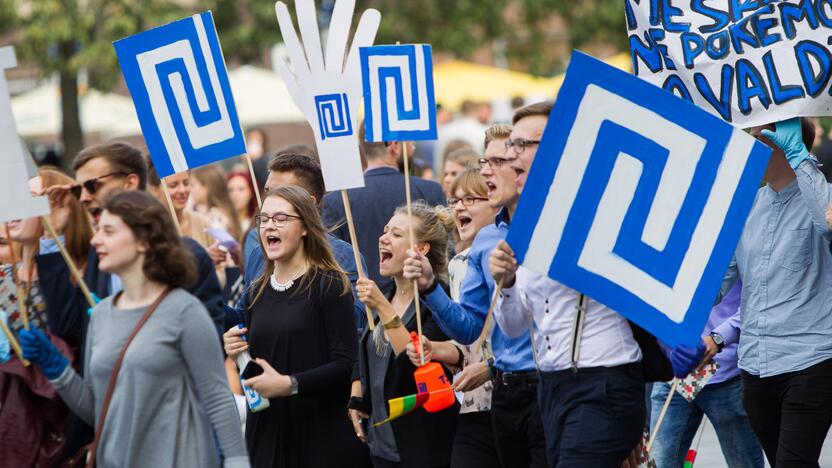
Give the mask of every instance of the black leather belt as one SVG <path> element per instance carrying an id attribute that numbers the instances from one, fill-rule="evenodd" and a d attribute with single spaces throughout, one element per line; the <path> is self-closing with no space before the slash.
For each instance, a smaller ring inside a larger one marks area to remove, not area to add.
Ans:
<path id="1" fill-rule="evenodd" d="M 537 371 L 506 372 L 503 372 L 499 370 L 495 370 L 495 379 L 506 386 L 525 385 L 536 385 L 539 380 L 539 375 Z"/>

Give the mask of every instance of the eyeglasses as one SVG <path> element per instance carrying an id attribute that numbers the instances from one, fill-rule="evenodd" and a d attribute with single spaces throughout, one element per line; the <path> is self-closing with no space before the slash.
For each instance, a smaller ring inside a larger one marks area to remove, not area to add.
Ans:
<path id="1" fill-rule="evenodd" d="M 457 203 L 461 201 L 464 206 L 471 206 L 477 201 L 487 201 L 489 198 L 467 195 L 461 198 L 448 198 L 448 207 L 453 208 Z"/>
<path id="2" fill-rule="evenodd" d="M 254 216 L 255 222 L 262 228 L 266 226 L 271 220 L 277 228 L 285 227 L 288 222 L 293 219 L 302 220 L 301 217 L 284 213 L 277 213 L 273 215 L 259 214 Z"/>
<path id="3" fill-rule="evenodd" d="M 528 146 L 540 144 L 541 140 L 529 140 L 523 139 L 517 138 L 519 139 L 512 140 L 510 139 L 505 142 L 507 152 L 508 151 L 513 149 L 516 154 L 522 154 Z"/>
<path id="4" fill-rule="evenodd" d="M 129 175 L 128 173 L 120 171 L 119 172 L 115 172 L 87 180 L 82 183 L 73 185 L 70 189 L 71 192 L 76 199 L 80 199 L 82 189 L 86 190 L 90 195 L 94 195 L 103 185 L 102 179 L 117 176 L 123 177 Z"/>
<path id="5" fill-rule="evenodd" d="M 487 165 L 493 169 L 498 168 L 503 165 L 503 164 L 518 159 L 516 158 L 489 157 L 491 158 L 480 158 L 477 160 L 480 169 L 484 168 Z"/>

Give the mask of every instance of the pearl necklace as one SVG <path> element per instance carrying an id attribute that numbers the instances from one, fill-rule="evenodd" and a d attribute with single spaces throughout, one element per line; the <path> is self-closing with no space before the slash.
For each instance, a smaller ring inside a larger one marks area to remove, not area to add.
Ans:
<path id="1" fill-rule="evenodd" d="M 270 277 L 270 285 L 275 291 L 280 292 L 284 292 L 291 288 L 294 284 L 294 278 L 282 283 L 277 280 L 277 273 L 275 270 Z M 297 271 L 291 276 L 297 277 L 305 265 Z"/>
<path id="2" fill-rule="evenodd" d="M 270 285 L 275 291 L 280 292 L 284 292 L 289 289 L 294 285 L 294 279 L 290 279 L 290 280 L 284 283 L 279 282 L 276 277 L 274 273 L 270 277 Z"/>

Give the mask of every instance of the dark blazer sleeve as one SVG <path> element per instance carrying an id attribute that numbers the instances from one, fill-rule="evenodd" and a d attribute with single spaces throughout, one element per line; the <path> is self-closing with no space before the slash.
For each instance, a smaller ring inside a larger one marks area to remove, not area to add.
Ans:
<path id="1" fill-rule="evenodd" d="M 346 217 L 340 193 L 333 192 L 325 196 L 322 204 L 321 213 L 324 224 L 332 235 L 346 242 L 350 242 L 348 227 L 346 223 Z"/>
<path id="2" fill-rule="evenodd" d="M 197 265 L 198 278 L 195 284 L 187 290 L 200 300 L 206 308 L 214 324 L 220 338 L 223 333 L 225 310 L 223 306 L 224 299 L 223 294 L 212 260 L 206 251 L 194 240 L 187 237 L 182 237 L 184 244 L 195 257 Z"/>
<path id="3" fill-rule="evenodd" d="M 37 255 L 35 259 L 41 288 L 47 308 L 47 324 L 50 332 L 58 336 L 72 346 L 81 346 L 87 321 L 87 310 L 89 306 L 80 290 L 71 279 L 71 272 L 60 253 L 49 253 L 51 254 Z"/>

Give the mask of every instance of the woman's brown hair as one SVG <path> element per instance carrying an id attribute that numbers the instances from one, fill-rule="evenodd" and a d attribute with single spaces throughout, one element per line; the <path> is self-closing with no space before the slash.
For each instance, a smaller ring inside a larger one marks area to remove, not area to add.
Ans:
<path id="1" fill-rule="evenodd" d="M 152 195 L 144 191 L 130 190 L 128 191 L 116 191 L 105 199 L 103 209 L 111 214 L 119 217 L 129 227 L 137 241 L 147 246 L 143 267 L 143 272 L 148 279 L 173 288 L 189 288 L 197 279 L 195 259 L 183 244 L 168 210 Z"/>
<path id="2" fill-rule="evenodd" d="M 413 218 L 417 220 L 413 225 L 414 241 L 428 244 L 430 248 L 426 256 L 436 276 L 444 282 L 448 282 L 448 247 L 449 235 L 455 228 L 455 223 L 451 211 L 445 206 L 432 207 L 421 201 L 417 201 L 411 204 Z M 400 206 L 395 210 L 394 215 L 407 215 L 407 206 Z"/>
<path id="3" fill-rule="evenodd" d="M 450 196 L 454 197 L 457 190 L 461 190 L 465 193 L 483 197 L 487 197 L 487 188 L 486 181 L 478 168 L 468 168 L 459 173 L 452 183 L 450 189 Z"/>
<path id="4" fill-rule="evenodd" d="M 64 244 L 75 265 L 82 271 L 87 262 L 93 230 L 87 211 L 79 201 L 73 196 L 66 196 L 69 215 L 66 227 L 63 233 L 64 237 Z M 38 174 L 41 178 L 43 188 L 59 185 L 70 185 L 75 183 L 73 179 L 54 168 L 45 167 L 38 170 Z"/>
<path id="5" fill-rule="evenodd" d="M 230 225 L 228 229 L 230 234 L 241 243 L 243 239 L 243 233 L 238 214 L 234 207 L 228 192 L 226 180 L 221 170 L 217 166 L 210 165 L 195 169 L 190 171 L 190 175 L 195 178 L 198 182 L 204 186 L 208 194 L 208 208 L 216 207 L 228 218 Z"/>
<path id="6" fill-rule="evenodd" d="M 308 273 L 304 277 L 298 291 L 303 292 L 311 288 L 311 280 L 318 273 L 333 272 L 341 284 L 343 294 L 348 294 L 350 290 L 350 283 L 347 276 L 335 259 L 330 247 L 327 237 L 327 233 L 310 193 L 302 188 L 294 186 L 286 186 L 269 191 L 262 202 L 274 197 L 282 198 L 294 207 L 306 229 L 307 233 L 302 242 L 304 254 L 309 268 Z M 264 257 L 266 261 L 264 271 L 252 284 L 252 291 L 256 291 L 250 307 L 254 305 L 261 296 L 267 286 L 274 271 L 274 263 L 266 258 L 266 249 L 262 242 L 262 238 L 258 235 Z M 259 230 L 259 224 L 255 227 Z"/>

